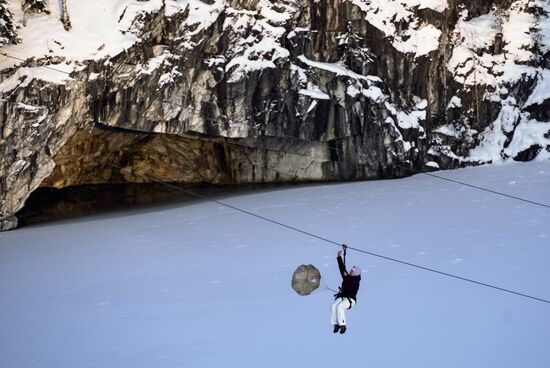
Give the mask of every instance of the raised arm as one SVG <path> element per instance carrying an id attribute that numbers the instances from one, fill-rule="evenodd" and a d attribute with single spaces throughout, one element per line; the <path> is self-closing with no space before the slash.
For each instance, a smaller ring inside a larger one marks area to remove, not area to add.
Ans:
<path id="1" fill-rule="evenodd" d="M 342 251 L 339 251 L 337 254 L 337 260 L 339 268 L 342 278 L 343 278 L 346 276 L 348 276 L 348 274 L 345 267 L 345 262 L 342 258 L 342 254 L 344 255 L 344 259 L 345 258 L 347 247 L 347 245 L 346 244 L 342 244 Z"/>
<path id="2" fill-rule="evenodd" d="M 347 276 L 347 271 L 346 271 L 344 262 L 341 255 L 341 252 L 338 252 L 337 260 L 339 269 L 342 277 L 343 278 L 345 277 L 343 276 Z"/>

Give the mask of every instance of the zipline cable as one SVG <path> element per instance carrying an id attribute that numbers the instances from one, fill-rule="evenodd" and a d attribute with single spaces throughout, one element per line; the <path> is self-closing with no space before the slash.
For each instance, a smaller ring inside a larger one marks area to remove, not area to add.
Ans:
<path id="1" fill-rule="evenodd" d="M 430 173 L 418 171 L 414 169 L 410 168 L 408 169 L 419 174 L 423 174 L 432 177 L 442 180 L 458 184 L 490 193 L 496 194 L 502 196 L 512 199 L 539 206 L 544 207 L 550 209 L 550 205 L 535 201 L 500 192 L 486 188 L 475 185 L 470 184 L 460 181 L 453 179 L 447 178 L 437 175 Z M 399 165 L 395 165 L 398 166 L 402 167 Z"/>
<path id="2" fill-rule="evenodd" d="M 138 174 L 145 178 L 168 186 L 196 197 L 234 210 L 257 218 L 302 234 L 340 247 L 343 244 L 298 228 L 249 211 L 221 201 L 207 197 L 190 190 L 168 183 L 156 179 L 143 174 Z M 545 299 L 493 285 L 468 278 L 456 275 L 420 265 L 375 253 L 363 250 L 358 248 L 347 246 L 347 249 L 351 249 L 355 251 L 411 267 L 445 276 L 497 290 L 515 295 L 550 304 L 550 300 Z M 106 164 L 124 171 L 124 168 L 106 161 L 102 162 Z"/>
<path id="3" fill-rule="evenodd" d="M 149 177 L 144 174 L 138 174 L 150 180 L 163 184 L 201 199 L 215 203 L 234 210 L 257 218 L 305 235 L 335 245 L 340 246 L 343 244 L 321 236 L 283 223 L 240 208 L 221 201 L 206 197 L 190 190 Z M 362 253 L 401 264 L 452 278 L 490 288 L 515 295 L 550 304 L 550 300 L 545 299 L 478 281 L 427 267 L 404 261 L 372 252 L 366 251 L 358 248 L 347 246 L 347 248 Z M 477 186 L 427 173 L 418 171 L 404 166 L 395 165 L 416 172 L 470 187 L 506 197 L 549 208 L 550 206 L 536 202 L 498 192 Z M 122 167 L 105 161 L 102 162 L 123 171 Z M 49 69 L 68 74 L 67 72 L 42 66 Z M 4 53 L 8 58 L 10 56 Z M 18 59 L 16 57 L 11 58 Z"/>
<path id="4" fill-rule="evenodd" d="M 425 175 L 445 181 L 450 182 L 479 190 L 513 199 L 527 203 L 543 207 L 550 209 L 550 205 L 516 196 L 483 187 L 476 185 L 471 184 L 461 181 L 455 179 L 451 179 L 428 172 L 417 170 L 411 167 L 404 166 L 393 162 L 393 166 L 395 166 L 407 170 L 417 174 L 421 174 Z M 288 139 L 293 140 L 306 142 L 313 143 L 324 143 L 321 141 L 314 141 L 308 140 L 292 137 L 287 137 Z M 338 153 L 342 153 L 342 150 L 334 147 L 328 147 L 328 149 Z M 348 137 L 338 137 L 337 139 L 345 139 Z"/>
<path id="5" fill-rule="evenodd" d="M 38 65 L 35 67 L 39 67 L 62 73 L 63 73 L 70 76 L 71 73 L 66 71 L 48 66 L 44 65 Z M 10 55 L 4 52 L 0 52 L 0 54 L 13 59 L 24 62 L 27 62 L 27 60 L 17 57 Z"/>
<path id="6" fill-rule="evenodd" d="M 408 262 L 378 254 L 360 249 L 348 246 L 348 248 L 356 251 L 380 258 L 423 270 L 435 273 L 460 280 L 494 289 L 519 296 L 550 304 L 550 300 L 545 299 L 507 289 L 475 280 L 452 274 L 438 270 Z"/>

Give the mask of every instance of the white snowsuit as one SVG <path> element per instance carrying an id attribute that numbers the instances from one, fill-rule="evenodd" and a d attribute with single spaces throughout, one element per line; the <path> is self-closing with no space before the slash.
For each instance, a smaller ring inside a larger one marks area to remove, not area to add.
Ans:
<path id="1" fill-rule="evenodd" d="M 339 297 L 334 302 L 331 307 L 332 312 L 331 317 L 331 324 L 335 325 L 346 326 L 345 310 L 352 308 L 356 303 L 354 299 L 343 297 Z"/>

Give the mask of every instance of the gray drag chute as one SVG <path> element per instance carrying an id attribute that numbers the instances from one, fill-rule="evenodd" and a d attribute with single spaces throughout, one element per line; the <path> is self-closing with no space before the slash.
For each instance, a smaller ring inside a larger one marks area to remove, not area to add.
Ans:
<path id="1" fill-rule="evenodd" d="M 310 264 L 308 265 L 300 265 L 293 274 L 292 279 L 292 287 L 299 295 L 303 296 L 311 294 L 315 290 L 319 287 L 321 279 L 321 275 L 318 269 Z"/>

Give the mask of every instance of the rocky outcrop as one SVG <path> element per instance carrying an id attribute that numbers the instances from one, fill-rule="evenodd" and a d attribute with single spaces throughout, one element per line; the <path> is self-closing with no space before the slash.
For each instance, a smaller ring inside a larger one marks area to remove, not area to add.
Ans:
<path id="1" fill-rule="evenodd" d="M 88 184 L 121 183 L 174 182 L 201 184 L 233 184 L 261 182 L 286 182 L 303 180 L 307 178 L 322 180 L 328 169 L 323 166 L 329 159 L 326 149 L 319 144 L 299 147 L 283 142 L 239 139 L 184 137 L 173 135 L 127 131 L 117 128 L 96 128 L 77 132 L 55 156 L 56 167 L 42 183 L 42 186 L 61 188 L 69 186 Z"/>
<path id="2" fill-rule="evenodd" d="M 0 139 L 0 222 L 3 229 L 15 226 L 14 214 L 23 206 L 28 195 L 40 185 L 60 187 L 92 183 L 115 183 L 152 181 L 230 183 L 342 180 L 398 177 L 425 170 L 491 162 L 507 158 L 523 160 L 550 156 L 548 104 L 550 100 L 549 37 L 542 31 L 549 23 L 550 6 L 541 1 L 397 0 L 299 0 L 226 0 L 192 1 L 182 5 L 166 4 L 158 11 L 141 13 L 133 20 L 131 31 L 139 34 L 139 41 L 117 55 L 74 62 L 71 75 L 49 69 L 46 74 L 40 65 L 58 68 L 69 60 L 50 58 L 35 59 L 1 72 Z"/>

